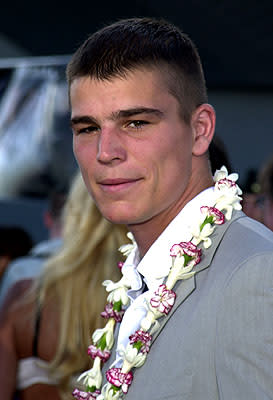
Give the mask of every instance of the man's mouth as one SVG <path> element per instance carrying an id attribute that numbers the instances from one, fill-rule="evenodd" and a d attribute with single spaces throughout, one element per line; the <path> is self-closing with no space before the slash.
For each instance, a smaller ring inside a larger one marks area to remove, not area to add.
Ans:
<path id="1" fill-rule="evenodd" d="M 110 193 L 115 193 L 130 189 L 131 188 L 137 184 L 137 183 L 143 179 L 139 178 L 134 179 L 130 178 L 116 178 L 114 179 L 105 179 L 98 182 L 99 185 L 103 191 Z"/>

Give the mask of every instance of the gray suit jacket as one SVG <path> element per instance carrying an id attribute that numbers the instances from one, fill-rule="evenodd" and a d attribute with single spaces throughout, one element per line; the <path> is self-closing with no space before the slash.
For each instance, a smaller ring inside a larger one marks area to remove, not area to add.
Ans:
<path id="1" fill-rule="evenodd" d="M 258 400 L 273 399 L 273 233 L 260 224 L 247 217 L 241 212 L 237 212 L 231 221 L 219 226 L 211 236 L 213 244 L 204 254 L 202 261 L 196 266 L 197 273 L 191 279 L 178 282 L 174 289 L 177 295 L 175 304 L 168 316 L 160 320 L 160 329 L 153 339 L 153 343 L 144 366 L 134 370 L 134 379 L 125 400 L 219 400 Z"/>

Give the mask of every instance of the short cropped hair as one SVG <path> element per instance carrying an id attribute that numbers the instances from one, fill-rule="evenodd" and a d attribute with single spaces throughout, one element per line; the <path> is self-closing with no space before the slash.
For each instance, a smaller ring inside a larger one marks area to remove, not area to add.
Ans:
<path id="1" fill-rule="evenodd" d="M 67 67 L 67 77 L 69 88 L 76 78 L 87 77 L 99 80 L 110 80 L 116 77 L 126 77 L 127 73 L 139 68 L 145 68 L 149 69 L 156 68 L 162 71 L 170 93 L 176 98 L 181 106 L 181 114 L 184 121 L 189 123 L 193 111 L 200 105 L 207 102 L 207 93 L 203 70 L 198 52 L 194 44 L 188 36 L 182 32 L 179 28 L 164 20 L 159 20 L 152 18 L 134 18 L 119 21 L 103 28 L 91 35 L 74 54 Z"/>

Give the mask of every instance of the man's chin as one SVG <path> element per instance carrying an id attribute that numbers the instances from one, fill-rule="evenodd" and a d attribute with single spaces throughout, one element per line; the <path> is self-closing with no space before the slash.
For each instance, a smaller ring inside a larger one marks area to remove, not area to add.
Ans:
<path id="1" fill-rule="evenodd" d="M 136 215 L 135 216 L 136 212 L 133 206 L 128 202 L 116 202 L 112 204 L 107 204 L 106 202 L 100 201 L 101 202 L 96 202 L 97 206 L 104 218 L 108 220 L 110 222 L 116 224 L 120 224 L 127 225 L 133 223 L 137 220 Z"/>
<path id="2" fill-rule="evenodd" d="M 105 216 L 105 220 L 106 218 L 110 223 L 123 225 L 130 226 L 128 225 L 133 225 L 135 224 L 134 220 L 129 219 L 124 217 L 111 217 Z"/>
<path id="3" fill-rule="evenodd" d="M 133 225 L 138 223 L 138 218 L 136 218 L 136 216 L 131 214 L 127 212 L 123 213 L 115 211 L 110 213 L 109 210 L 107 213 L 105 210 L 101 210 L 101 212 L 105 219 L 106 219 L 110 222 L 116 224 L 129 225 Z"/>

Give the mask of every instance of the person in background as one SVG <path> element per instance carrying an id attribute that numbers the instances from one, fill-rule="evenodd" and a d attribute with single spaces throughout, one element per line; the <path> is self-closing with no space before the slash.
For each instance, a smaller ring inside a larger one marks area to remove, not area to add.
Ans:
<path id="1" fill-rule="evenodd" d="M 260 185 L 258 181 L 258 172 L 255 168 L 250 168 L 247 172 L 245 181 L 242 187 L 243 192 L 242 207 L 243 210 L 246 215 L 260 222 L 263 222 L 263 216 L 261 204 L 261 192 L 260 194 L 261 189 Z"/>
<path id="2" fill-rule="evenodd" d="M 87 192 L 79 173 L 73 181 L 65 207 L 63 217 L 63 244 L 57 253 L 49 258 L 39 277 L 32 284 L 30 280 L 19 281 L 9 290 L 0 314 L 0 372 L 1 398 L 11 400 L 16 392 L 19 399 L 26 400 L 56 400 L 73 398 L 71 393 L 75 383 L 73 379 L 89 366 L 90 360 L 86 352 L 92 330 L 100 326 L 102 319 L 98 312 L 105 303 L 106 297 L 101 282 L 109 275 L 116 279 L 120 278 L 120 269 L 116 266 L 122 255 L 115 250 L 127 240 L 125 226 L 113 225 L 102 217 L 95 204 Z"/>
<path id="3" fill-rule="evenodd" d="M 273 157 L 271 157 L 262 167 L 258 175 L 258 181 L 260 185 L 260 206 L 262 214 L 262 221 L 267 227 L 273 231 Z"/>
<path id="4" fill-rule="evenodd" d="M 8 226 L 0 226 L 0 283 L 2 280 L 4 274 L 10 266 L 12 261 L 26 255 L 29 252 L 33 245 L 32 239 L 29 233 L 22 228 L 17 226 Z"/>
<path id="5" fill-rule="evenodd" d="M 229 171 L 233 170 L 231 164 L 226 147 L 223 141 L 220 137 L 219 135 L 215 135 L 210 143 L 208 151 L 209 151 L 209 158 L 211 167 L 212 175 L 224 165 L 227 169 Z"/>
<path id="6" fill-rule="evenodd" d="M 48 239 L 38 243 L 28 252 L 21 254 L 22 257 L 18 258 L 10 264 L 8 269 L 6 270 L 0 285 L 0 308 L 3 303 L 9 288 L 19 280 L 33 278 L 39 275 L 47 259 L 58 250 L 62 243 L 62 223 L 61 219 L 62 211 L 67 195 L 67 189 L 64 188 L 60 189 L 56 189 L 51 192 L 48 199 L 48 204 L 43 216 L 44 223 L 48 231 Z"/>
<path id="7" fill-rule="evenodd" d="M 208 156 L 208 149 L 215 131 L 215 110 L 208 102 L 205 81 L 199 55 L 191 39 L 171 23 L 151 18 L 131 18 L 106 26 L 88 37 L 71 58 L 67 68 L 73 135 L 73 149 L 87 188 L 105 218 L 114 223 L 125 223 L 133 236 L 130 252 L 122 268 L 123 278 L 116 284 L 109 280 L 104 283 L 109 294 L 108 299 L 125 312 L 115 336 L 111 330 L 117 319 L 111 317 L 103 330 L 95 331 L 92 337 L 96 356 L 93 367 L 81 376 L 85 391 L 75 388 L 75 399 L 122 400 L 190 399 L 195 400 L 270 400 L 273 395 L 273 295 L 273 233 L 256 221 L 249 218 L 241 211 L 241 191 L 236 182 L 239 176 L 222 168 L 212 176 Z M 101 369 L 106 350 L 111 356 Z"/>

